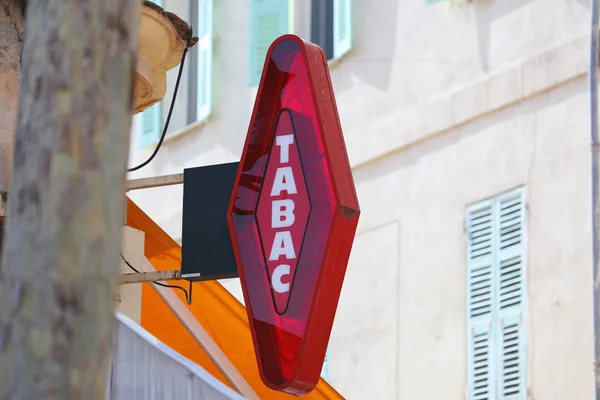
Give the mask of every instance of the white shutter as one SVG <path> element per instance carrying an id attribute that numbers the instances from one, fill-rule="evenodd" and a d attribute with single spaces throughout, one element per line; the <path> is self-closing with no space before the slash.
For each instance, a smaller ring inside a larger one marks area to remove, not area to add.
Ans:
<path id="1" fill-rule="evenodd" d="M 495 296 L 493 273 L 494 256 L 493 241 L 494 226 L 492 202 L 487 201 L 471 207 L 467 210 L 467 312 L 467 346 L 468 400 L 491 400 L 495 389 L 494 382 L 494 357 L 493 350 L 494 336 L 493 323 Z"/>
<path id="2" fill-rule="evenodd" d="M 526 344 L 525 340 L 524 299 L 525 288 L 524 254 L 524 223 L 525 205 L 523 191 L 520 189 L 498 197 L 496 204 L 499 226 L 499 232 L 497 245 L 498 251 L 498 266 L 497 270 L 499 314 L 498 368 L 500 375 L 500 383 L 498 389 L 498 400 L 526 400 L 525 363 L 525 354 Z"/>
<path id="3" fill-rule="evenodd" d="M 250 25 L 249 66 L 249 86 L 256 86 L 260 81 L 267 51 L 272 42 L 278 37 L 289 32 L 290 26 L 289 0 L 250 0 Z"/>
<path id="4" fill-rule="evenodd" d="M 197 115 L 196 117 L 198 121 L 205 119 L 210 115 L 212 106 L 212 51 L 213 29 L 213 0 L 198 0 L 198 27 L 194 27 L 197 31 L 197 35 L 199 39 L 197 46 L 198 61 L 197 66 Z"/>
<path id="5" fill-rule="evenodd" d="M 467 245 L 468 289 L 468 400 L 527 400 L 526 375 L 525 305 L 525 207 L 524 190 L 520 188 L 467 208 L 467 227 L 468 241 Z"/>
<path id="6" fill-rule="evenodd" d="M 333 13 L 333 58 L 337 59 L 341 57 L 349 51 L 352 45 L 352 0 L 334 0 Z"/>

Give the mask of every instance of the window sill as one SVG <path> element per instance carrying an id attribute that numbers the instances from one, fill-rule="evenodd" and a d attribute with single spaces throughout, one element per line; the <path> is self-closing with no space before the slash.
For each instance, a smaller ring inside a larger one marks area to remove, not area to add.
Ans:
<path id="1" fill-rule="evenodd" d="M 205 119 L 192 123 L 180 129 L 166 135 L 164 141 L 164 143 L 168 142 L 172 140 L 178 139 L 185 135 L 202 127 L 207 123 L 207 117 Z"/>
<path id="2" fill-rule="evenodd" d="M 340 63 L 342 57 L 340 57 L 340 58 L 328 60 L 328 66 L 330 69 L 335 67 L 336 66 Z"/>

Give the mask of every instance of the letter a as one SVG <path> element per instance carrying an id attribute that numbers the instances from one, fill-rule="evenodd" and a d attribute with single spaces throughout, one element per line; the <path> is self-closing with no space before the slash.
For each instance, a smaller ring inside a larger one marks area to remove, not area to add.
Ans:
<path id="1" fill-rule="evenodd" d="M 293 174 L 291 166 L 281 167 L 277 169 L 271 193 L 271 196 L 279 196 L 282 191 L 287 191 L 288 194 L 296 194 L 297 191 Z"/>
<path id="2" fill-rule="evenodd" d="M 269 261 L 274 261 L 279 259 L 281 255 L 284 255 L 286 259 L 292 259 L 296 258 L 295 252 L 290 231 L 281 231 L 276 233 L 273 242 L 271 252 L 269 257 Z"/>

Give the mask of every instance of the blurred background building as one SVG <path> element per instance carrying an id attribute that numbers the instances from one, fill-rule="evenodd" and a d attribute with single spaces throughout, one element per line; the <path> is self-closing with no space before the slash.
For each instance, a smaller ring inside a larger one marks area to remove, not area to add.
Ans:
<path id="1" fill-rule="evenodd" d="M 130 178 L 180 173 L 184 168 L 239 160 L 267 48 L 274 38 L 289 31 L 322 46 L 328 55 L 335 93 L 362 210 L 360 223 L 334 325 L 324 375 L 348 399 L 592 399 L 594 387 L 592 308 L 589 118 L 587 68 L 589 57 L 589 8 L 587 0 L 377 0 L 162 0 L 159 4 L 190 22 L 200 40 L 188 56 L 166 141 L 155 160 Z M 130 192 L 130 197 L 176 240 L 181 240 L 182 186 Z M 168 91 L 164 101 L 136 116 L 132 134 L 130 166 L 145 160 L 156 146 L 169 107 L 178 68 L 169 71 Z M 238 278 L 222 282 L 243 303 Z"/>

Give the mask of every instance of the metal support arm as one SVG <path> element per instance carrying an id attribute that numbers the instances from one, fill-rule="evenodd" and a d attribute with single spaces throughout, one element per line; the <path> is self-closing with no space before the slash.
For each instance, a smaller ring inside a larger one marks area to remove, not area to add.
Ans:
<path id="1" fill-rule="evenodd" d="M 166 270 L 162 271 L 155 271 L 134 273 L 120 274 L 120 284 L 129 284 L 147 282 L 151 282 L 171 280 L 176 280 L 181 279 L 181 270 Z"/>
<path id="2" fill-rule="evenodd" d="M 167 175 L 144 178 L 129 180 L 126 183 L 126 191 L 144 189 L 174 185 L 183 184 L 183 172 L 178 174 Z"/>

